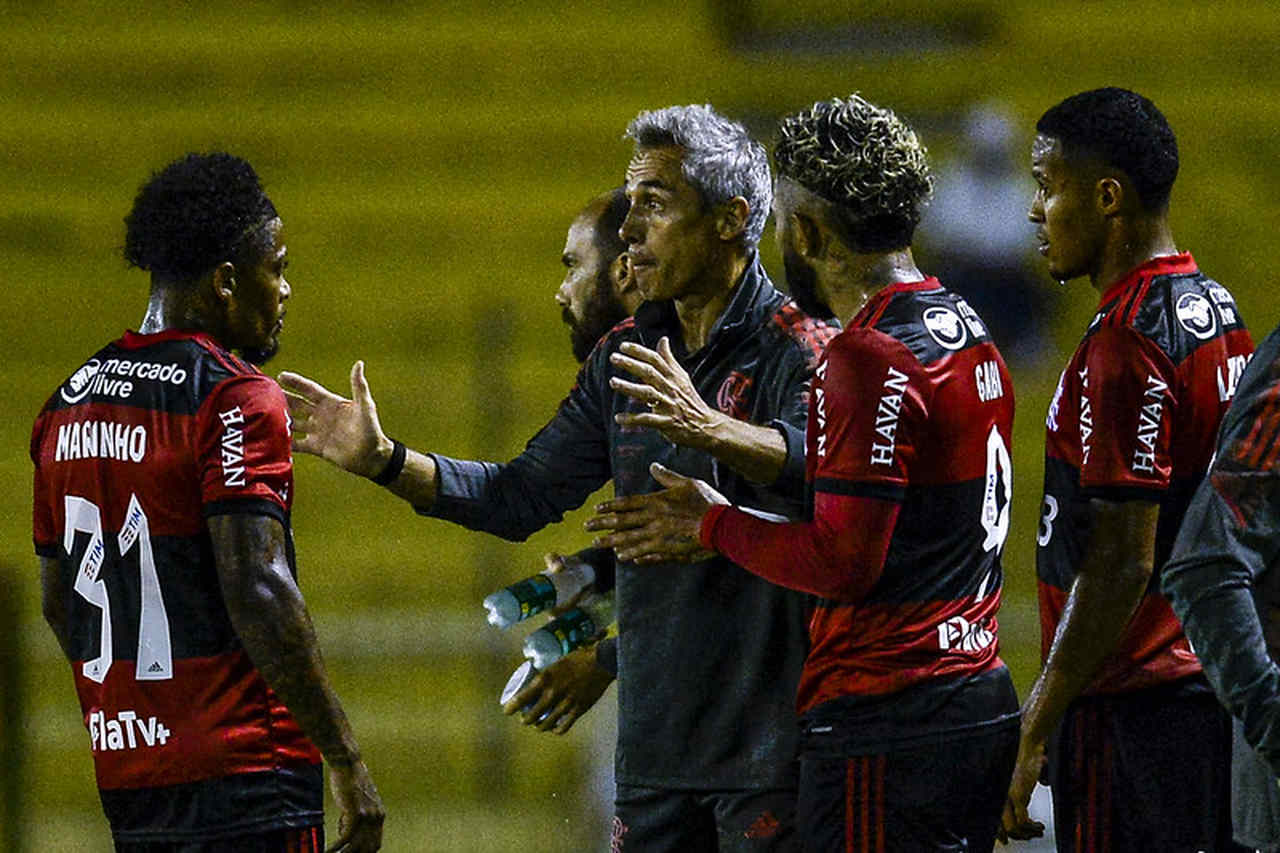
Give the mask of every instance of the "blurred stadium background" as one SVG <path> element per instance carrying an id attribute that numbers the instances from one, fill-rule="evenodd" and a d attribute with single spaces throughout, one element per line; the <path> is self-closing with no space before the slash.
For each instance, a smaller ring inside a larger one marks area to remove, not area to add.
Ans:
<path id="1" fill-rule="evenodd" d="M 1178 132 L 1184 157 L 1172 217 L 1179 243 L 1234 292 L 1257 338 L 1276 322 L 1269 266 L 1279 224 L 1280 18 L 1268 2 L 985 0 L 651 2 L 621 6 L 596 2 L 326 3 L 298 0 L 167 4 L 0 1 L 0 306 L 0 352 L 12 383 L 0 415 L 0 610 L 5 638 L 0 642 L 0 847 L 7 851 L 108 851 L 69 672 L 41 619 L 30 533 L 28 427 L 46 396 L 89 352 L 140 320 L 148 283 L 120 261 L 121 220 L 146 174 L 188 150 L 230 149 L 255 163 L 287 223 L 294 289 L 283 350 L 270 369 L 294 369 L 343 390 L 352 361 L 364 357 L 385 428 L 414 447 L 505 460 L 545 421 L 574 378 L 566 334 L 552 300 L 566 225 L 588 198 L 620 181 L 630 150 L 620 133 L 639 109 L 708 101 L 768 139 L 776 116 L 852 90 L 895 108 L 920 129 L 942 174 L 961 152 L 966 117 L 975 105 L 998 103 L 1008 118 L 1021 186 L 1034 119 L 1060 97 L 1099 85 L 1127 85 L 1155 99 Z M 311 458 L 298 459 L 295 523 L 302 579 L 329 663 L 388 807 L 388 851 L 565 851 L 603 847 L 611 714 L 599 708 L 563 739 L 526 731 L 499 714 L 495 698 L 519 658 L 520 633 L 503 635 L 485 626 L 479 600 L 490 590 L 538 570 L 544 551 L 584 546 L 583 512 L 517 546 L 417 518 L 398 501 Z M 1032 555 L 1038 510 L 1043 416 L 1060 367 L 1095 305 L 1086 283 L 1075 282 L 1018 368 L 1014 522 L 1007 549 L 1003 650 L 1024 690 L 1039 659 Z M 770 234 L 764 260 L 780 272 Z M 1057 289 L 1038 268 L 1034 288 Z M 922 233 L 922 257 L 937 256 Z"/>

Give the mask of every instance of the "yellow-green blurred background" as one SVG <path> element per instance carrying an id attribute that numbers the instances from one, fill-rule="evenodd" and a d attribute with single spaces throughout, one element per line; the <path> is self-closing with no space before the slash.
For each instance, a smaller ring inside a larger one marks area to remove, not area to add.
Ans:
<path id="1" fill-rule="evenodd" d="M 0 552 L 3 649 L 4 707 L 21 712 L 0 729 L 5 850 L 20 829 L 27 851 L 109 850 L 69 672 L 41 620 L 30 534 L 28 426 L 48 394 L 86 355 L 140 320 L 148 282 L 119 259 L 123 216 L 148 173 L 189 150 L 227 149 L 254 162 L 286 222 L 294 291 L 282 353 L 270 368 L 296 370 L 343 390 L 352 361 L 364 357 L 385 428 L 415 448 L 505 460 L 546 420 L 574 378 L 566 334 L 552 300 L 566 225 L 588 198 L 620 181 L 630 148 L 620 134 L 639 109 L 708 101 L 768 140 L 776 117 L 823 97 L 859 91 L 916 124 L 944 172 L 969 107 L 997 99 L 1012 117 L 1020 158 L 1042 109 L 1079 89 L 1122 84 L 1153 97 L 1178 131 L 1184 164 L 1174 195 L 1174 233 L 1205 269 L 1233 290 L 1257 338 L 1275 323 L 1272 249 L 1279 229 L 1280 16 L 1268 2 L 967 0 L 834 3 L 824 0 L 425 3 L 217 2 L 0 2 L 0 341 L 7 399 L 0 411 Z M 490 590 L 539 569 L 543 551 L 584 546 L 583 512 L 517 546 L 420 518 L 377 488 L 300 457 L 294 520 L 303 584 L 336 683 L 388 806 L 388 851 L 570 851 L 604 846 L 598 768 L 609 761 L 609 712 L 598 709 L 563 739 L 526 731 L 499 714 L 495 698 L 518 659 L 522 630 L 506 636 L 485 625 L 479 601 Z M 1043 415 L 1060 367 L 1096 304 L 1087 282 L 1072 282 L 1057 303 L 1041 356 L 1016 371 L 1015 504 L 1001 640 L 1021 690 L 1031 681 L 1039 654 L 1032 557 L 1039 493 Z M 780 273 L 770 232 L 765 235 L 765 263 Z"/>

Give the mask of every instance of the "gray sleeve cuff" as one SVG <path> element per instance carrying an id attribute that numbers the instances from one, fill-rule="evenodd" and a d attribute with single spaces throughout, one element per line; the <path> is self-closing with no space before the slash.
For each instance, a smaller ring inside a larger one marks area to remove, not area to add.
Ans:
<path id="1" fill-rule="evenodd" d="M 599 642 L 596 647 L 596 663 L 598 667 L 609 673 L 616 678 L 618 674 L 618 650 L 617 645 L 618 641 L 616 637 L 607 637 Z"/>
<path id="2" fill-rule="evenodd" d="M 805 482 L 806 468 L 805 460 L 806 444 L 805 431 L 783 420 L 775 419 L 768 425 L 780 432 L 786 445 L 786 460 L 774 486 L 789 494 L 793 493 L 803 495 Z"/>

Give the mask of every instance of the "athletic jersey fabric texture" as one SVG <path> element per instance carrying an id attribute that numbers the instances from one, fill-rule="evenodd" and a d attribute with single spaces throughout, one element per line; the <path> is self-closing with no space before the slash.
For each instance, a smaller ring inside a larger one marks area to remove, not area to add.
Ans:
<path id="1" fill-rule="evenodd" d="M 199 332 L 168 331 L 146 336 L 129 332 L 85 361 L 49 399 L 35 422 L 30 451 L 35 466 L 33 528 L 36 553 L 58 561 L 68 592 L 66 606 L 75 684 L 89 735 L 104 810 L 118 841 L 192 841 L 316 824 L 322 819 L 321 756 L 250 662 L 233 629 L 222 598 L 205 518 L 218 514 L 251 513 L 275 517 L 284 527 L 294 568 L 289 519 L 292 496 L 290 437 L 284 397 L 276 383 Z"/>
<path id="2" fill-rule="evenodd" d="M 1235 397 L 1222 423 L 1214 464 L 1189 507 L 1163 578 L 1163 588 L 1177 612 L 1222 703 L 1243 722 L 1244 736 L 1268 763 L 1276 775 L 1280 775 L 1280 627 L 1280 571 L 1275 570 L 1280 553 L 1280 327 L 1265 339 L 1241 376 Z"/>
<path id="3" fill-rule="evenodd" d="M 811 646 L 798 691 L 797 706 L 807 725 L 805 753 L 850 754 L 891 749 L 920 738 L 1017 724 L 1017 705 L 1009 675 L 998 655 L 998 611 L 1003 580 L 1000 554 L 1008 531 L 1011 478 L 1009 447 L 1014 407 L 1013 387 L 1004 363 L 980 319 L 961 298 L 932 279 L 893 284 L 876 293 L 831 344 L 814 375 L 808 430 L 807 476 L 812 492 L 811 522 L 772 523 L 731 507 L 714 507 L 703 520 L 702 541 L 767 580 L 820 595 L 809 629 Z"/>
<path id="4" fill-rule="evenodd" d="M 687 354 L 680 344 L 679 322 L 672 303 L 647 303 L 598 342 L 553 419 L 507 464 L 468 462 L 437 456 L 440 492 L 428 514 L 517 541 L 561 517 L 612 478 L 616 496 L 659 491 L 648 469 L 655 460 L 678 472 L 708 481 L 735 502 L 796 518 L 803 512 L 804 432 L 810 374 L 835 328 L 808 317 L 772 285 L 757 259 L 753 259 L 702 349 Z M 615 774 L 622 784 L 706 790 L 772 787 L 795 783 L 796 725 L 791 705 L 805 651 L 806 597 L 774 586 L 719 557 L 701 563 L 642 567 L 619 562 L 616 579 L 619 724 Z M 623 428 L 614 421 L 614 413 L 645 411 L 644 405 L 608 387 L 611 376 L 631 377 L 608 362 L 626 340 L 654 348 L 662 335 L 671 338 L 675 354 L 703 398 L 719 410 L 752 423 L 775 426 L 787 441 L 788 459 L 779 482 L 769 487 L 749 481 L 704 452 L 677 446 L 652 429 Z"/>
<path id="5" fill-rule="evenodd" d="M 1189 253 L 1155 258 L 1135 268 L 1103 293 L 1097 313 L 1062 375 L 1048 412 L 1044 494 L 1038 538 L 1037 565 L 1043 653 L 1047 653 L 1089 537 L 1090 499 L 1150 501 L 1159 505 L 1153 580 L 1117 646 L 1084 694 L 1128 692 L 1185 679 L 1189 689 L 1204 689 L 1200 666 L 1158 584 L 1186 507 L 1208 468 L 1219 423 L 1253 346 L 1230 292 L 1201 273 Z"/>

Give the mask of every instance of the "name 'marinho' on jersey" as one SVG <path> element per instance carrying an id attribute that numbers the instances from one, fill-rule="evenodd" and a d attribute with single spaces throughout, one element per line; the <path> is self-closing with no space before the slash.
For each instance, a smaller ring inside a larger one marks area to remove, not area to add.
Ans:
<path id="1" fill-rule="evenodd" d="M 145 426 L 127 424 L 103 420 L 88 420 L 62 424 L 58 428 L 54 462 L 101 458 L 138 463 L 145 458 L 148 436 Z"/>

